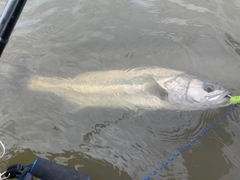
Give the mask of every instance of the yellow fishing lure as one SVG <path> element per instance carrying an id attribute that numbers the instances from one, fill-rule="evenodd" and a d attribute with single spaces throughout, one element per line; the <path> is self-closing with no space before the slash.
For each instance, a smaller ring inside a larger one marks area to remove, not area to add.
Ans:
<path id="1" fill-rule="evenodd" d="M 230 103 L 232 104 L 236 104 L 240 103 L 240 96 L 232 96 L 230 99 Z"/>

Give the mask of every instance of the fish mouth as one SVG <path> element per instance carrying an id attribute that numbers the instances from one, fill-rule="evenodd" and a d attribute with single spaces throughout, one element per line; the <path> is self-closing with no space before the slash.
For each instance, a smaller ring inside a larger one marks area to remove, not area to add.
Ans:
<path id="1" fill-rule="evenodd" d="M 225 97 L 226 98 L 230 98 L 228 99 L 232 98 L 232 95 L 231 94 L 227 94 Z"/>
<path id="2" fill-rule="evenodd" d="M 229 101 L 229 99 L 233 96 L 231 96 L 229 91 L 225 91 L 227 92 L 224 92 L 216 94 L 206 97 L 207 100 L 210 101 L 217 101 L 222 99 L 225 100 Z"/>

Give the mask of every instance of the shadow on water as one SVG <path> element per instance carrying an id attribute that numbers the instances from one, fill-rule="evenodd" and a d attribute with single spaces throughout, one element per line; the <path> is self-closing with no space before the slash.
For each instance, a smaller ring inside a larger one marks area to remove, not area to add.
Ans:
<path id="1" fill-rule="evenodd" d="M 137 135 L 142 137 L 141 141 L 143 141 L 151 146 L 147 146 L 147 151 L 143 153 L 147 156 L 138 161 L 146 162 L 148 159 L 152 162 L 155 155 L 156 161 L 155 167 L 158 167 L 160 163 L 163 163 L 172 154 L 168 155 L 171 151 L 175 153 L 179 149 L 195 136 L 216 119 L 226 112 L 227 108 L 223 108 L 216 110 L 171 113 L 171 111 L 167 111 L 163 112 L 159 111 L 143 114 L 142 116 L 135 119 L 137 122 L 135 126 L 141 125 L 145 131 L 136 131 Z M 191 146 L 186 151 L 181 154 L 183 159 L 182 163 L 185 168 L 179 166 L 179 159 L 172 162 L 165 168 L 157 174 L 155 178 L 166 179 L 185 179 L 186 177 L 190 180 L 211 179 L 219 179 L 225 175 L 227 175 L 234 166 L 231 159 L 228 158 L 229 154 L 225 154 L 223 148 L 231 145 L 235 142 L 232 139 L 232 134 L 224 129 L 229 126 L 226 118 L 225 118 Z M 96 136 L 101 136 L 101 130 L 104 134 L 104 129 L 115 124 L 120 123 L 122 119 L 120 117 L 117 121 L 100 124 L 96 124 L 93 130 L 84 136 L 84 142 L 86 143 L 80 146 L 84 151 L 84 148 L 90 147 L 102 149 L 104 146 L 97 146 L 100 144 L 90 140 Z M 136 150 L 144 151 L 145 147 L 140 143 Z M 138 168 L 143 168 L 146 164 L 137 164 Z M 147 141 L 146 134 L 146 130 L 150 141 Z M 135 138 L 136 142 L 132 142 L 132 145 L 139 142 Z M 230 114 L 231 119 L 237 118 Z M 133 179 L 139 179 L 139 175 L 137 178 L 132 175 Z M 153 153 L 156 151 L 161 154 L 159 158 L 159 154 Z M 148 171 L 144 171 L 147 177 Z M 122 118 L 126 120 L 130 117 Z"/>
<path id="2" fill-rule="evenodd" d="M 114 124 L 116 124 L 120 121 L 125 120 L 123 119 L 129 118 L 129 114 L 127 113 L 125 113 L 121 116 L 123 117 L 116 118 L 118 119 L 112 122 L 110 121 L 106 121 L 100 124 L 99 122 L 99 124 L 95 124 L 92 131 L 87 133 L 83 136 L 83 139 L 85 143 L 90 143 L 90 141 L 92 137 L 92 136 L 97 135 L 99 135 L 102 130 L 108 126 L 110 126 Z"/>
<path id="3" fill-rule="evenodd" d="M 184 164 L 188 170 L 189 180 L 206 179 L 219 179 L 225 175 L 229 174 L 230 170 L 235 166 L 229 158 L 229 154 L 225 154 L 223 149 L 227 146 L 231 146 L 234 142 L 232 138 L 232 134 L 224 129 L 227 128 L 229 124 L 227 120 L 231 114 L 226 118 L 222 119 L 222 121 L 215 126 L 202 137 L 197 141 L 199 141 L 197 146 L 193 145 L 189 147 L 186 151 L 182 153 L 182 156 L 185 160 Z M 206 117 L 204 112 L 200 119 L 204 124 L 208 125 L 225 113 L 227 109 L 223 108 L 219 113 L 215 113 L 210 117 Z M 186 130 L 186 134 L 187 133 L 191 134 L 191 130 Z M 237 109 L 234 110 L 237 111 Z"/>

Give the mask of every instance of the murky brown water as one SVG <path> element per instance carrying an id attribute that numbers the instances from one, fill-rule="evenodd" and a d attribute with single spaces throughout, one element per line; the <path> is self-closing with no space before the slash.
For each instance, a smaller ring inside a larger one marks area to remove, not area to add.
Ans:
<path id="1" fill-rule="evenodd" d="M 125 69 L 143 66 L 159 66 L 182 70 L 209 78 L 220 83 L 235 95 L 240 95 L 239 71 L 240 63 L 240 1 L 236 0 L 204 0 L 200 1 L 190 0 L 97 0 L 93 1 L 81 0 L 32 0 L 27 2 L 22 14 L 0 61 L 0 139 L 6 146 L 6 154 L 1 160 L 1 172 L 9 165 L 20 162 L 31 163 L 38 157 L 43 157 L 90 174 L 92 180 L 128 180 L 132 179 L 137 180 L 147 176 L 152 171 L 218 117 L 226 112 L 227 107 L 213 110 L 185 112 L 165 111 L 157 111 L 147 112 L 140 116 L 133 116 L 131 112 L 123 109 L 89 108 L 73 111 L 76 107 L 61 97 L 48 93 L 35 92 L 28 89 L 27 84 L 29 77 L 36 75 L 55 77 L 72 78 L 84 72 L 92 71 L 118 69 Z M 227 180 L 236 180 L 240 175 L 240 112 L 238 108 L 177 158 L 161 171 L 152 179 Z M 0 6 L 4 7 L 5 1 L 1 1 Z"/>

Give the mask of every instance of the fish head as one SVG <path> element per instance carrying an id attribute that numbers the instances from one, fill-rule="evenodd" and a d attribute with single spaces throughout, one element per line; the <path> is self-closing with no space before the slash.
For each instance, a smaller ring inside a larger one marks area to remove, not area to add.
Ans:
<path id="1" fill-rule="evenodd" d="M 228 95 L 230 94 L 228 90 L 218 84 L 217 83 L 205 78 L 200 78 L 195 76 L 184 74 L 182 74 L 174 79 L 167 83 L 169 88 L 168 92 L 169 100 L 176 104 L 178 104 L 180 110 L 181 109 L 191 110 L 196 109 L 204 109 L 221 107 L 230 105 L 230 101 Z"/>

